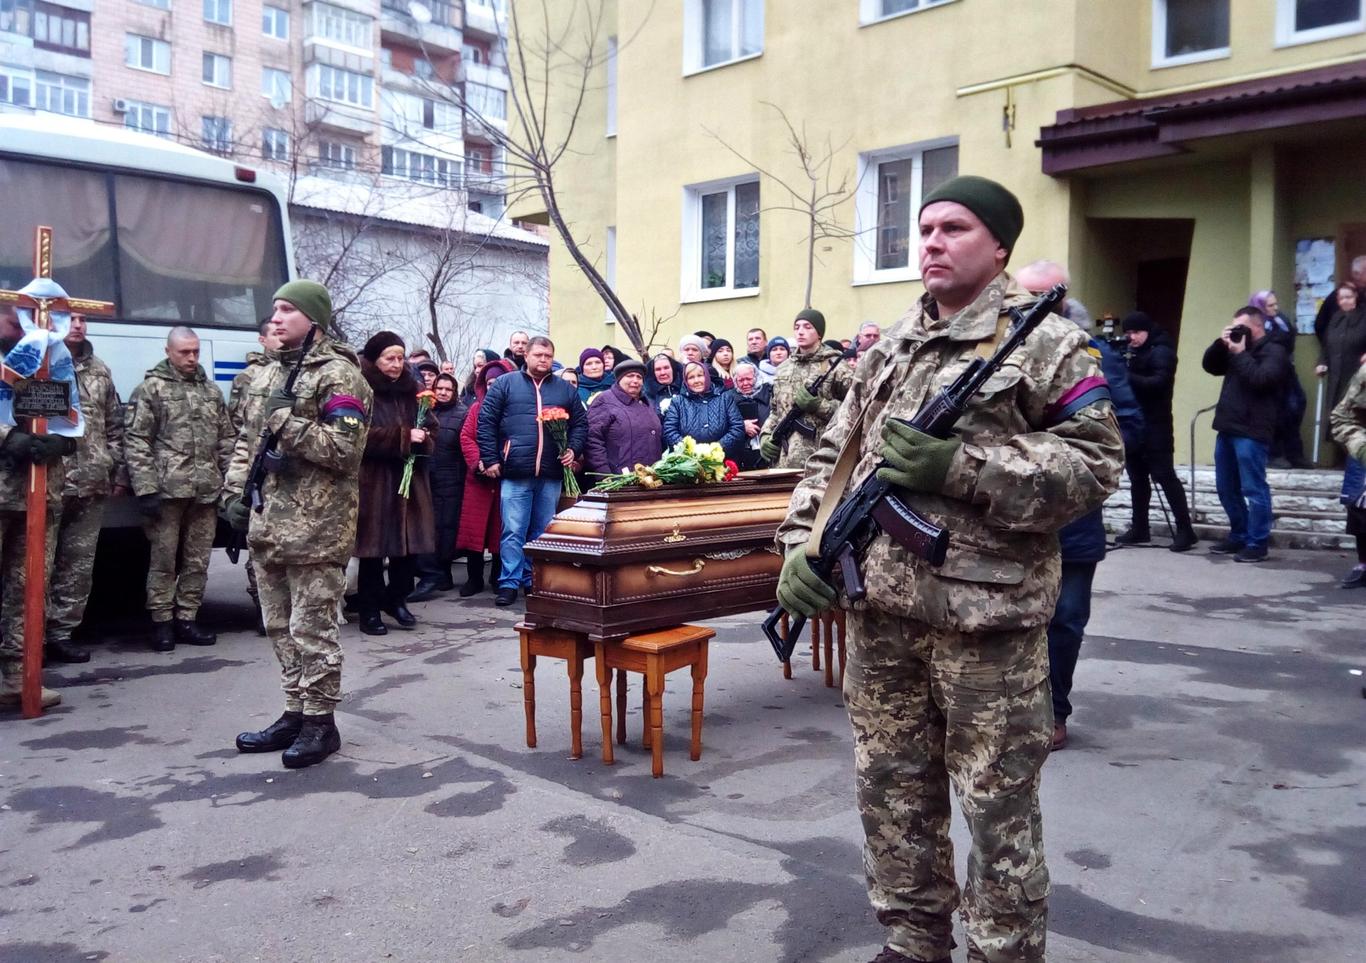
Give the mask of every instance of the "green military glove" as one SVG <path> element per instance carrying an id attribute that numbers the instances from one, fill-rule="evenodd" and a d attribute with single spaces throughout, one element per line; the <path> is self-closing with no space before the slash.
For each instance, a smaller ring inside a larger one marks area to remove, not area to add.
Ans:
<path id="1" fill-rule="evenodd" d="M 760 442 L 759 449 L 763 458 L 770 463 L 776 463 L 781 454 L 780 447 L 771 433 L 765 433 L 760 436 Z"/>
<path id="2" fill-rule="evenodd" d="M 817 409 L 820 403 L 820 397 L 810 394 L 805 385 L 799 385 L 793 397 L 793 404 L 800 410 L 805 413 L 812 413 Z"/>
<path id="3" fill-rule="evenodd" d="M 226 502 L 219 510 L 218 514 L 233 531 L 241 533 L 248 530 L 250 515 L 250 510 L 243 497 L 235 497 Z"/>
<path id="4" fill-rule="evenodd" d="M 887 419 L 882 434 L 883 444 L 881 455 L 888 465 L 878 470 L 878 479 L 913 492 L 942 493 L 954 454 L 962 444 L 961 439 L 956 436 L 941 440 L 919 431 L 896 419 Z"/>
<path id="5" fill-rule="evenodd" d="M 804 547 L 797 547 L 788 552 L 779 577 L 776 597 L 784 609 L 791 613 L 810 617 L 834 604 L 836 597 L 836 591 L 815 573 L 805 553 Z"/>
<path id="6" fill-rule="evenodd" d="M 277 387 L 268 394 L 265 406 L 265 414 L 267 419 L 277 411 L 283 409 L 292 409 L 295 401 L 294 397 L 285 393 L 283 387 Z"/>

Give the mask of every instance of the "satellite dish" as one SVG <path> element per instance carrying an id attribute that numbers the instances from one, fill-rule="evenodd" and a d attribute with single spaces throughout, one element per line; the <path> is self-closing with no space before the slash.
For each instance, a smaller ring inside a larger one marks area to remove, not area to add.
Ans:
<path id="1" fill-rule="evenodd" d="M 433 20 L 431 10 L 423 3 L 417 1 L 419 0 L 412 0 L 408 4 L 408 10 L 412 18 L 419 24 L 428 24 Z"/>

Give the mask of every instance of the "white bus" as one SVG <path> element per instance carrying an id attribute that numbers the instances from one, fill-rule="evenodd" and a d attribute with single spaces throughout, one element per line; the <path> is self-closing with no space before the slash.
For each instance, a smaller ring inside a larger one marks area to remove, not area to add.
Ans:
<path id="1" fill-rule="evenodd" d="M 18 289 L 32 280 L 34 226 L 47 225 L 53 228 L 53 277 L 70 295 L 113 302 L 115 317 L 88 319 L 88 335 L 98 356 L 111 367 L 120 397 L 125 403 L 147 370 L 163 359 L 167 330 L 181 324 L 194 328 L 201 338 L 201 364 L 226 394 L 248 351 L 258 349 L 259 322 L 271 312 L 271 294 L 294 273 L 284 184 L 274 175 L 146 134 L 48 114 L 0 116 L 0 288 Z M 116 499 L 106 511 L 95 584 L 96 595 L 140 598 L 147 549 L 130 499 Z"/>
<path id="2" fill-rule="evenodd" d="M 71 295 L 114 302 L 114 319 L 89 319 L 89 336 L 97 354 L 111 366 L 120 395 L 125 402 L 146 371 L 164 357 L 164 340 L 170 326 L 187 324 L 200 333 L 204 368 L 226 391 L 249 350 L 257 349 L 258 322 L 270 313 L 271 294 L 294 273 L 284 184 L 274 175 L 150 135 L 49 114 L 26 115 L 0 114 L 0 287 L 16 290 L 32 278 L 34 226 L 44 224 L 53 227 L 53 277 Z"/>

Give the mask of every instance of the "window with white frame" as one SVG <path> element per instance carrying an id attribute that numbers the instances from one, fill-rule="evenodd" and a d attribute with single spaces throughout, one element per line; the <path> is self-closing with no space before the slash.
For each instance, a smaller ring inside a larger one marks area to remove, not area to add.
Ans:
<path id="1" fill-rule="evenodd" d="M 148 103 L 133 101 L 126 101 L 127 109 L 124 115 L 124 124 L 125 128 L 168 138 L 171 136 L 171 112 L 169 107 Z"/>
<path id="2" fill-rule="evenodd" d="M 232 150 L 232 125 L 230 119 L 218 116 L 202 116 L 202 145 L 205 150 L 221 154 L 230 154 Z"/>
<path id="3" fill-rule="evenodd" d="M 125 64 L 130 67 L 162 74 L 170 74 L 170 43 L 161 40 L 130 33 L 125 35 Z"/>
<path id="4" fill-rule="evenodd" d="M 469 109 L 486 119 L 506 120 L 507 114 L 506 91 L 486 85 L 466 82 L 465 87 L 465 100 Z"/>
<path id="5" fill-rule="evenodd" d="M 861 283 L 912 280 L 920 277 L 916 255 L 918 233 L 915 219 L 923 196 L 958 173 L 958 146 L 953 140 L 927 143 L 860 154 L 858 188 L 856 196 L 856 225 L 854 282 Z"/>
<path id="6" fill-rule="evenodd" d="M 90 79 L 43 71 L 35 71 L 34 106 L 37 110 L 84 118 L 90 118 Z"/>
<path id="7" fill-rule="evenodd" d="M 1287 45 L 1325 40 L 1360 32 L 1366 29 L 1366 19 L 1363 0 L 1277 0 L 1276 39 L 1278 45 Z"/>
<path id="8" fill-rule="evenodd" d="M 36 47 L 83 57 L 90 57 L 90 13 L 40 1 L 33 5 L 33 21 L 32 38 Z"/>
<path id="9" fill-rule="evenodd" d="M 373 79 L 371 75 L 341 69 L 325 64 L 315 64 L 309 68 L 308 77 L 310 95 L 337 102 L 367 108 L 373 107 Z"/>
<path id="10" fill-rule="evenodd" d="M 289 104 L 292 99 L 292 75 L 287 71 L 269 67 L 262 67 L 262 95 L 268 99 L 273 106 L 280 107 Z"/>
<path id="11" fill-rule="evenodd" d="M 0 66 L 0 103 L 23 107 L 31 107 L 33 80 L 31 74 L 26 71 Z"/>
<path id="12" fill-rule="evenodd" d="M 918 11 L 952 2 L 954 0 L 860 0 L 860 22 L 866 24 Z"/>
<path id="13" fill-rule="evenodd" d="M 461 173 L 461 162 L 456 159 L 444 158 L 385 145 L 382 149 L 382 171 L 384 175 L 403 178 L 419 182 L 453 187 L 458 185 Z"/>
<path id="14" fill-rule="evenodd" d="M 288 161 L 290 154 L 290 141 L 289 134 L 285 130 L 267 127 L 262 129 L 262 155 L 265 160 Z"/>
<path id="15" fill-rule="evenodd" d="M 262 31 L 264 36 L 286 41 L 289 37 L 289 14 L 287 10 L 265 4 L 262 15 Z"/>
<path id="16" fill-rule="evenodd" d="M 206 52 L 202 56 L 202 82 L 207 85 L 223 88 L 231 88 L 231 59 L 223 55 Z"/>
<path id="17" fill-rule="evenodd" d="M 318 146 L 319 165 L 339 170 L 354 170 L 357 162 L 357 150 L 354 145 L 337 141 L 321 141 Z"/>
<path id="18" fill-rule="evenodd" d="M 348 9 L 321 2 L 315 2 L 310 6 L 308 39 L 320 39 L 370 52 L 373 46 L 373 28 L 374 18 Z"/>
<path id="19" fill-rule="evenodd" d="M 694 72 L 760 54 L 763 48 L 764 0 L 685 0 L 684 15 L 685 72 Z"/>
<path id="20" fill-rule="evenodd" d="M 232 25 L 232 0 L 203 0 L 203 17 L 205 21 L 222 25 Z"/>
<path id="21" fill-rule="evenodd" d="M 683 300 L 690 301 L 759 293 L 760 216 L 760 186 L 757 178 L 750 177 L 692 186 L 685 189 L 683 265 Z"/>
<path id="22" fill-rule="evenodd" d="M 1152 33 L 1152 66 L 1172 66 L 1226 57 L 1229 53 L 1229 28 L 1230 0 L 1153 0 Z"/>
<path id="23" fill-rule="evenodd" d="M 487 60 L 487 55 L 480 46 L 467 43 L 463 43 L 461 50 L 461 62 L 469 64 L 485 64 Z"/>
<path id="24" fill-rule="evenodd" d="M 609 37 L 607 41 L 607 50 L 606 71 L 607 75 L 606 104 L 606 135 L 611 138 L 617 134 L 617 98 L 618 72 L 617 68 L 618 42 L 617 37 Z"/>

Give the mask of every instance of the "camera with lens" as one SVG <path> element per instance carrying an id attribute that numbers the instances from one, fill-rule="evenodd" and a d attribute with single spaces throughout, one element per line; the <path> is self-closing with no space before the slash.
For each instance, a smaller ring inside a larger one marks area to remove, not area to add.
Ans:
<path id="1" fill-rule="evenodd" d="M 1239 324 L 1232 327 L 1229 334 L 1230 341 L 1236 343 L 1241 343 L 1248 337 L 1249 329 L 1244 325 Z"/>

